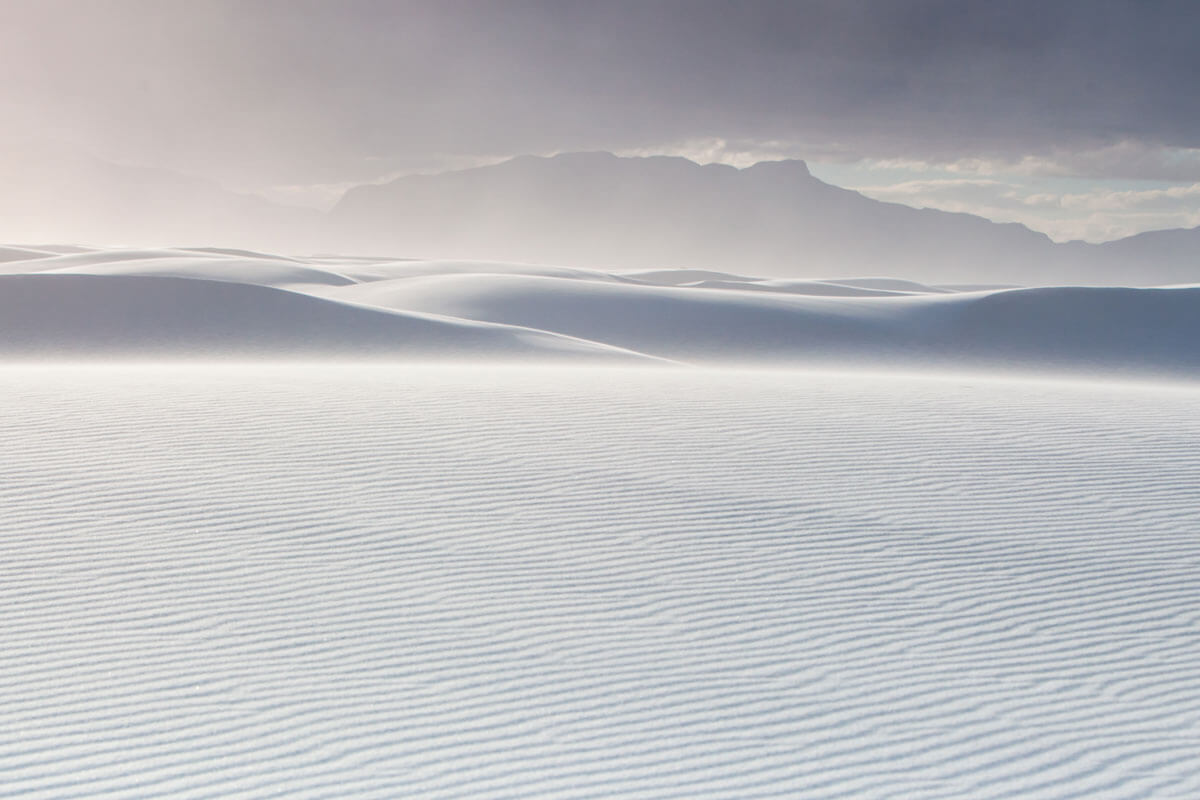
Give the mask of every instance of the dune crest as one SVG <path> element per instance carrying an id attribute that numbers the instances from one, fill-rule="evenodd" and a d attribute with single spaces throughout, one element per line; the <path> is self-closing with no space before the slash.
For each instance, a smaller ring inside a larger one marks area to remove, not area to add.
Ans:
<path id="1" fill-rule="evenodd" d="M 1200 370 L 1200 288 L 1190 285 L 1157 288 L 1089 287 L 990 288 L 931 285 L 882 276 L 789 281 L 699 270 L 620 272 L 513 263 L 326 256 L 297 257 L 215 248 L 128 250 L 37 247 L 5 249 L 0 278 L 0 347 L 5 355 L 179 353 L 502 356 L 518 359 L 581 357 L 664 359 L 696 364 L 733 363 L 886 367 L 943 367 L 1196 376 Z"/>

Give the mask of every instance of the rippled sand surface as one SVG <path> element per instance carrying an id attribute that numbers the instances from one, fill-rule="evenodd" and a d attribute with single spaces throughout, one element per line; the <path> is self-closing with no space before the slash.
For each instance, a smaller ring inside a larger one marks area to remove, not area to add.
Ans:
<path id="1" fill-rule="evenodd" d="M 836 798 L 1195 798 L 1200 782 L 1200 388 L 723 370 L 196 364 L 190 365 L 0 367 L 0 794 L 36 797 Z"/>

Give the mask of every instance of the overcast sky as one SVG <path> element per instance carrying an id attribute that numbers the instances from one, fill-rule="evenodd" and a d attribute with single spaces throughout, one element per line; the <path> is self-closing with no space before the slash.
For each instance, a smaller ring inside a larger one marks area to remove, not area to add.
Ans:
<path id="1" fill-rule="evenodd" d="M 172 168 L 275 197 L 319 204 L 347 185 L 407 172 L 487 162 L 516 154 L 601 149 L 630 153 L 671 153 L 741 164 L 764 158 L 805 157 L 819 176 L 887 199 L 966 210 L 1025 222 L 1059 237 L 1104 238 L 1146 228 L 1200 224 L 1200 3 L 1189 1 L 835 0 L 776 2 L 452 0 L 0 0 L 0 106 L 9 138 L 66 142 L 112 160 Z"/>

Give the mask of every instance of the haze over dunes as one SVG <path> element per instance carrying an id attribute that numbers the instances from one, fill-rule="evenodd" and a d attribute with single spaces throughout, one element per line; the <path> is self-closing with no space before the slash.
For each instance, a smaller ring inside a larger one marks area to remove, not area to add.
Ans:
<path id="1" fill-rule="evenodd" d="M 728 363 L 1069 371 L 1073 373 L 1200 375 L 1200 288 L 1191 286 L 1149 289 L 1069 287 L 1025 289 L 927 285 L 890 278 L 780 280 L 695 270 L 621 272 L 490 262 L 400 260 L 375 257 L 290 257 L 223 249 L 102 250 L 6 248 L 0 284 L 0 350 L 8 357 L 148 356 L 433 357 L 563 358 Z"/>
<path id="2" fill-rule="evenodd" d="M 859 274 L 901 276 L 927 282 L 1144 286 L 1200 282 L 1200 229 L 1150 232 L 1103 244 L 1058 243 L 1019 224 L 999 224 L 978 216 L 885 203 L 816 179 L 801 160 L 763 162 L 741 169 L 722 164 L 701 165 L 680 157 L 622 157 L 597 151 L 546 158 L 526 156 L 483 167 L 404 177 L 385 183 L 350 186 L 328 212 L 273 203 L 168 171 L 118 166 L 75 155 L 36 156 L 8 186 L 0 205 L 0 234 L 13 242 L 70 241 L 97 244 L 175 245 L 188 242 L 296 253 L 327 252 L 571 265 L 606 270 L 702 269 L 790 278 Z"/>
<path id="3" fill-rule="evenodd" d="M 1200 302 L 1200 2 L 1175 0 L 0 0 L 0 682 L 0 798 L 556 800 L 1197 800 L 1200 788 Z"/>

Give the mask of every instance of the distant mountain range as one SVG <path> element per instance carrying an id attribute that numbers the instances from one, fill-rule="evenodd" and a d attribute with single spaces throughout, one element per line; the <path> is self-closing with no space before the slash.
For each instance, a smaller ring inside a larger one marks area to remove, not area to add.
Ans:
<path id="1" fill-rule="evenodd" d="M 702 165 L 677 157 L 623 158 L 607 153 L 577 153 L 546 157 L 523 156 L 495 165 L 429 175 L 415 175 L 350 189 L 329 214 L 277 204 L 170 171 L 112 164 L 89 156 L 46 149 L 25 160 L 14 175 L 0 175 L 0 240 L 25 243 L 59 241 L 147 246 L 208 245 L 263 248 L 298 253 L 325 251 L 427 258 L 517 261 L 618 270 L 688 268 L 778 277 L 898 276 L 927 282 L 1041 285 L 1070 283 L 1144 285 L 1200 283 L 1200 229 L 1151 232 L 1104 244 L 1058 243 L 1017 223 L 999 224 L 977 216 L 886 203 L 819 181 L 801 160 L 760 163 L 742 170 L 727 165 Z"/>
<path id="2" fill-rule="evenodd" d="M 759 163 L 743 170 L 724 165 L 702 165 L 677 157 L 622 158 L 606 153 L 574 153 L 547 158 L 521 157 L 496 165 L 433 175 L 406 176 L 385 184 L 351 188 L 330 214 L 338 239 L 361 246 L 427 256 L 555 263 L 611 269 L 690 267 L 772 276 L 809 277 L 892 275 L 927 281 L 1043 285 L 1069 283 L 1143 285 L 1200 281 L 1200 229 L 1148 233 L 1105 244 L 1058 243 L 1017 223 L 999 224 L 977 216 L 886 203 L 819 181 L 800 160 Z"/>

